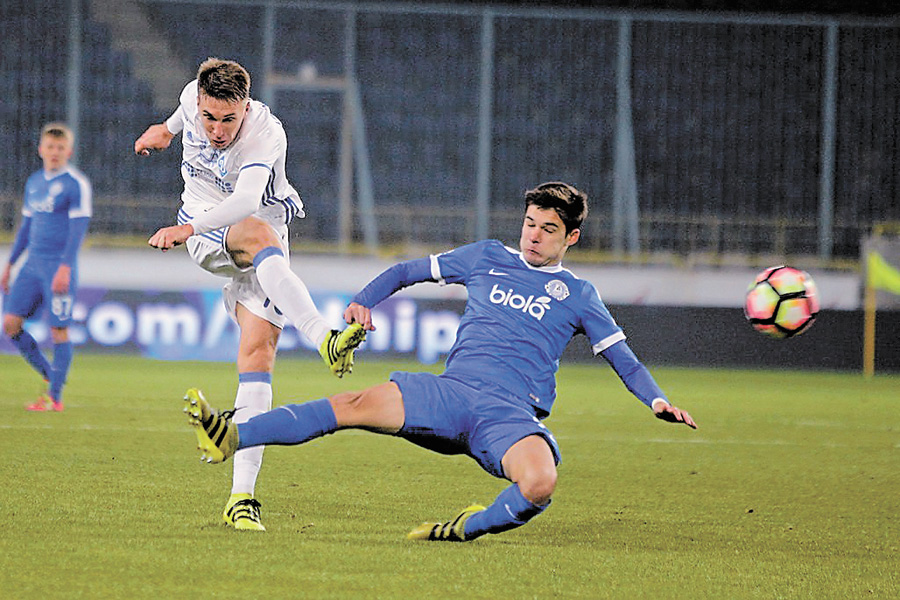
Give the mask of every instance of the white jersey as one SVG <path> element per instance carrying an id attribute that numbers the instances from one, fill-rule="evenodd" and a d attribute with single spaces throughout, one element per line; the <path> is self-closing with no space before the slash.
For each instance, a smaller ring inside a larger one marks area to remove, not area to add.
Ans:
<path id="1" fill-rule="evenodd" d="M 230 146 L 223 150 L 216 149 L 211 144 L 202 125 L 198 109 L 198 82 L 194 80 L 186 85 L 181 94 L 179 107 L 165 122 L 172 134 L 182 133 L 183 154 L 181 168 L 184 185 L 182 196 L 183 207 L 179 214 L 178 222 L 193 222 L 198 216 L 223 203 L 234 192 L 239 175 L 246 167 L 265 167 L 269 172 L 268 183 L 258 199 L 251 198 L 257 208 L 248 212 L 262 216 L 267 221 L 279 221 L 286 226 L 295 217 L 304 217 L 302 201 L 296 189 L 289 183 L 285 171 L 287 139 L 282 125 L 265 104 L 250 99 L 249 108 L 236 138 Z M 215 211 L 222 214 L 215 221 L 218 227 L 235 223 L 241 219 L 228 220 L 227 211 Z M 205 218 L 194 222 L 195 233 L 200 234 L 216 227 L 202 222 Z"/>

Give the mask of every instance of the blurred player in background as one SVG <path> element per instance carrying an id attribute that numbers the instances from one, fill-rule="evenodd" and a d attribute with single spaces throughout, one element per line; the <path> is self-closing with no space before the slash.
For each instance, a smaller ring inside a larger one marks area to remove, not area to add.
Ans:
<path id="1" fill-rule="evenodd" d="M 68 331 L 77 290 L 78 276 L 77 257 L 92 214 L 92 187 L 84 174 L 69 164 L 74 148 L 73 132 L 63 123 L 49 123 L 42 128 L 38 148 L 44 167 L 30 176 L 26 182 L 21 224 L 16 235 L 8 262 L 0 276 L 0 288 L 5 295 L 3 324 L 4 330 L 25 359 L 49 384 L 47 392 L 25 408 L 31 411 L 64 411 L 62 392 L 72 362 L 73 348 Z M 41 352 L 35 340 L 23 327 L 25 321 L 43 310 L 47 312 L 53 347 L 52 365 Z M 27 249 L 27 259 L 10 287 L 12 267 Z"/>
<path id="2" fill-rule="evenodd" d="M 263 103 L 250 99 L 250 75 L 236 62 L 211 58 L 200 64 L 196 79 L 185 86 L 178 109 L 163 123 L 150 126 L 135 142 L 134 151 L 140 155 L 167 148 L 176 134 L 182 133 L 183 156 L 181 165 L 184 187 L 177 225 L 160 229 L 149 240 L 150 245 L 165 251 L 184 242 L 192 259 L 203 269 L 231 279 L 222 290 L 226 308 L 241 328 L 237 364 L 239 379 L 235 402 L 236 417 L 239 422 L 271 409 L 271 384 L 279 335 L 287 321 L 316 346 L 331 371 L 339 377 L 352 369 L 354 349 L 364 340 L 365 330 L 355 323 L 342 331 L 330 329 L 314 304 L 304 283 L 291 271 L 289 260 L 288 225 L 294 217 L 305 217 L 301 199 L 285 175 L 287 140 L 282 124 Z M 262 447 L 247 450 L 235 457 L 233 488 L 222 518 L 237 529 L 264 530 L 254 490 L 262 459 Z"/>
<path id="3" fill-rule="evenodd" d="M 442 454 L 469 454 L 489 473 L 512 482 L 488 507 L 472 505 L 446 523 L 425 523 L 408 533 L 410 540 L 469 541 L 487 533 L 497 533 L 521 526 L 545 510 L 556 487 L 559 450 L 555 438 L 542 422 L 555 401 L 555 375 L 562 352 L 574 334 L 585 333 L 595 354 L 603 355 L 630 391 L 660 419 L 697 428 L 689 414 L 670 404 L 652 376 L 631 350 L 593 285 L 561 267 L 565 251 L 579 239 L 581 225 L 587 213 L 587 196 L 568 184 L 551 181 L 525 193 L 526 208 L 518 252 L 494 240 L 479 241 L 436 256 L 396 264 L 377 277 L 355 296 L 345 312 L 345 319 L 372 329 L 371 308 L 402 288 L 423 281 L 466 285 L 468 301 L 443 374 L 393 372 L 389 382 L 358 392 L 340 393 L 329 398 L 284 406 L 235 426 L 227 413 L 218 414 L 195 388 L 188 391 L 185 406 L 198 437 L 203 458 L 211 462 L 222 461 L 239 449 L 265 444 L 294 445 L 346 428 L 359 428 L 400 437 Z"/>

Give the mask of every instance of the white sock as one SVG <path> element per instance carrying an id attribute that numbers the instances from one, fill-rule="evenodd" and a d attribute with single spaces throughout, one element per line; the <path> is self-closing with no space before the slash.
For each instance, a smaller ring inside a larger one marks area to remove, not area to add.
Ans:
<path id="1" fill-rule="evenodd" d="M 261 251 L 254 260 L 257 278 L 263 290 L 275 305 L 291 322 L 297 329 L 302 334 L 314 344 L 316 348 L 320 347 L 330 329 L 314 303 L 305 284 L 290 268 L 289 263 L 279 248 L 271 247 Z"/>
<path id="2" fill-rule="evenodd" d="M 264 413 L 271 409 L 272 403 L 271 373 L 242 373 L 239 377 L 239 383 L 235 401 L 235 411 L 233 423 L 242 423 L 257 415 Z M 239 450 L 233 456 L 233 479 L 232 494 L 247 493 L 254 497 L 255 483 L 261 468 L 264 446 L 258 446 Z"/>

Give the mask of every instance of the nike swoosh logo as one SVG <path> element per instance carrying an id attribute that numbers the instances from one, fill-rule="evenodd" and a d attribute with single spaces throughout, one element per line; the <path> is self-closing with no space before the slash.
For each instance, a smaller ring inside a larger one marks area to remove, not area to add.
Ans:
<path id="1" fill-rule="evenodd" d="M 504 503 L 504 507 L 507 513 L 517 522 L 520 520 L 512 512 L 508 503 Z"/>
<path id="2" fill-rule="evenodd" d="M 489 272 L 490 275 L 508 275 L 508 273 L 497 271 L 495 269 L 491 268 Z"/>

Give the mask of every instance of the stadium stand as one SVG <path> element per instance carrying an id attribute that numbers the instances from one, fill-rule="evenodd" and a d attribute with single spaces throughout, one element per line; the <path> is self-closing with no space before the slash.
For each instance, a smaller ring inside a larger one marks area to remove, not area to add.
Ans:
<path id="1" fill-rule="evenodd" d="M 700 15 L 666 20 L 648 12 L 631 14 L 631 98 L 642 251 L 675 255 L 814 255 L 819 240 L 826 49 L 831 24 L 838 24 L 833 214 L 833 256 L 858 257 L 860 239 L 875 221 L 900 220 L 899 131 L 900 29 L 884 21 L 766 18 L 711 19 Z M 471 240 L 478 164 L 482 7 L 361 5 L 356 7 L 255 2 L 214 5 L 143 0 L 127 0 L 139 8 L 179 63 L 194 66 L 211 54 L 240 60 L 254 75 L 254 96 L 269 102 L 288 130 L 290 174 L 307 202 L 309 219 L 298 227 L 303 237 L 333 244 L 337 236 L 342 98 L 340 92 L 269 85 L 271 76 L 341 79 L 350 63 L 359 83 L 381 241 L 449 245 Z M 494 49 L 491 79 L 490 163 L 491 235 L 501 237 L 512 230 L 523 188 L 543 180 L 564 178 L 589 191 L 595 203 L 581 244 L 588 249 L 609 250 L 615 173 L 616 85 L 620 13 L 506 10 L 499 3 L 491 20 Z M 141 160 L 131 154 L 133 139 L 151 122 L 162 120 L 172 107 L 155 102 L 151 79 L 135 76 L 136 57 L 125 52 L 105 19 L 96 18 L 97 1 L 78 0 L 82 19 L 78 156 L 76 162 L 94 181 L 97 205 L 126 209 L 99 211 L 91 231 L 142 233 L 172 219 L 180 187 L 177 150 Z M 12 231 L 21 184 L 36 166 L 35 135 L 42 122 L 68 117 L 70 0 L 8 0 L 0 4 L 0 74 L 3 78 L 0 139 L 7 154 L 0 163 L 0 231 Z M 354 235 L 359 236 L 361 216 L 354 211 Z M 427 219 L 440 216 L 440 228 Z"/>

